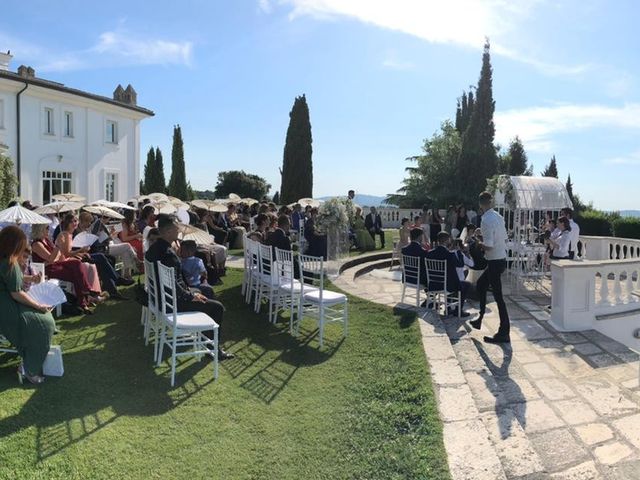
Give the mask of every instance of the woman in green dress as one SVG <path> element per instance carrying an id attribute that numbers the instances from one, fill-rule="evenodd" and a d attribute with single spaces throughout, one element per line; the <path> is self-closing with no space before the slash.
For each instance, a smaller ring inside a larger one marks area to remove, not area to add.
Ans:
<path id="1" fill-rule="evenodd" d="M 366 251 L 375 250 L 375 241 L 374 239 L 365 227 L 364 219 L 362 215 L 362 210 L 360 207 L 356 207 L 353 223 L 353 231 L 357 248 L 362 251 Z"/>
<path id="2" fill-rule="evenodd" d="M 38 384 L 43 383 L 42 367 L 48 353 L 55 325 L 49 306 L 40 304 L 36 302 L 22 290 L 23 275 L 19 265 L 19 260 L 28 245 L 25 233 L 19 228 L 15 226 L 6 226 L 0 232 L 0 310 L 2 314 L 0 318 L 0 331 L 17 350 L 22 359 L 22 364 L 18 370 L 18 375 L 21 382 L 23 377 L 28 379 L 31 383 Z"/>

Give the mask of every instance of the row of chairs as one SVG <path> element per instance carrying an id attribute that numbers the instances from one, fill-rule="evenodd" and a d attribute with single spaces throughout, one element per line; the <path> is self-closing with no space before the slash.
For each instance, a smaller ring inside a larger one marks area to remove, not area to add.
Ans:
<path id="1" fill-rule="evenodd" d="M 159 367 L 161 363 L 165 346 L 170 350 L 171 378 L 171 386 L 174 387 L 177 358 L 184 356 L 195 356 L 199 359 L 206 355 L 211 356 L 213 360 L 214 379 L 218 378 L 219 368 L 218 364 L 219 334 L 219 325 L 205 313 L 199 312 L 178 312 L 178 302 L 174 269 L 160 263 L 156 264 L 145 259 L 145 286 L 148 296 L 148 306 L 143 306 L 141 316 L 141 322 L 144 328 L 145 344 L 154 341 L 154 360 Z M 212 338 L 204 334 L 213 331 Z"/>
<path id="2" fill-rule="evenodd" d="M 303 255 L 294 256 L 293 252 L 272 247 L 246 238 L 244 254 L 244 273 L 242 285 L 242 292 L 247 303 L 253 303 L 255 313 L 260 311 L 263 304 L 267 304 L 269 321 L 274 324 L 280 311 L 289 311 L 289 327 L 292 335 L 298 335 L 301 319 L 306 316 L 314 318 L 318 325 L 320 347 L 323 346 L 325 325 L 336 321 L 343 324 L 343 335 L 347 336 L 348 322 L 348 300 L 346 295 L 325 289 L 325 269 L 322 257 Z M 298 279 L 294 278 L 297 269 Z"/>
<path id="3" fill-rule="evenodd" d="M 401 255 L 402 277 L 402 293 L 401 302 L 404 302 L 405 295 L 415 295 L 415 306 L 420 308 L 421 302 L 421 294 L 426 293 L 426 302 L 438 315 L 442 310 L 442 315 L 446 316 L 450 308 L 457 308 L 458 318 L 461 318 L 462 308 L 462 300 L 460 291 L 454 292 L 447 291 L 447 260 L 424 259 L 426 275 L 426 279 L 422 279 L 421 266 L 421 258 L 407 255 Z M 442 285 L 442 289 L 438 289 L 423 291 L 425 285 Z"/>

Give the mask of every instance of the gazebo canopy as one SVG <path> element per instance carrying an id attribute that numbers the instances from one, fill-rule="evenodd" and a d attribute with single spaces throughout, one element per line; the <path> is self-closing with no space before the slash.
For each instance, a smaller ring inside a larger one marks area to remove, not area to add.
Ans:
<path id="1" fill-rule="evenodd" d="M 495 194 L 495 206 L 507 208 L 514 210 L 518 209 L 523 210 L 559 210 L 566 207 L 573 208 L 572 202 L 564 184 L 556 178 L 550 177 L 510 176 L 500 176 Z"/>

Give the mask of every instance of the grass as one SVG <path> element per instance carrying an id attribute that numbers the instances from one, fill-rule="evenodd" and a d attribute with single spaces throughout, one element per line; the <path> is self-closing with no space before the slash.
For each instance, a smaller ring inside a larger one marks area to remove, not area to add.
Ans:
<path id="1" fill-rule="evenodd" d="M 179 366 L 175 389 L 170 387 L 167 362 L 156 368 L 152 365 L 152 348 L 143 346 L 138 305 L 131 301 L 102 305 L 92 317 L 60 319 L 54 343 L 62 344 L 66 374 L 61 378 L 49 378 L 40 388 L 20 387 L 16 379 L 16 356 L 0 353 L 0 479 L 226 478 L 233 479 L 449 479 L 441 427 L 414 314 L 395 314 L 391 309 L 350 297 L 349 336 L 342 341 L 340 326 L 328 326 L 325 347 L 320 351 L 313 322 L 303 321 L 299 338 L 290 337 L 284 322 L 274 326 L 245 306 L 240 295 L 241 271 L 230 269 L 223 286 L 216 288 L 227 309 L 223 330 L 225 348 L 238 356 L 221 364 L 219 381 L 213 381 L 211 361 L 184 360 Z"/>

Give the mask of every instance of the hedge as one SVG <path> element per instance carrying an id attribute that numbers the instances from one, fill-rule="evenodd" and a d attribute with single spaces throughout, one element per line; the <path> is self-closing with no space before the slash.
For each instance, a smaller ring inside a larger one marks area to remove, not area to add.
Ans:
<path id="1" fill-rule="evenodd" d="M 634 217 L 621 217 L 613 220 L 613 228 L 616 237 L 627 238 L 640 239 L 640 218 Z"/>
<path id="2" fill-rule="evenodd" d="M 610 215 L 601 211 L 593 210 L 587 210 L 580 213 L 579 217 L 575 219 L 580 228 L 580 235 L 601 236 L 613 236 L 613 229 Z"/>

